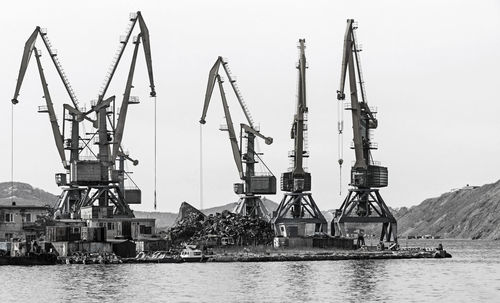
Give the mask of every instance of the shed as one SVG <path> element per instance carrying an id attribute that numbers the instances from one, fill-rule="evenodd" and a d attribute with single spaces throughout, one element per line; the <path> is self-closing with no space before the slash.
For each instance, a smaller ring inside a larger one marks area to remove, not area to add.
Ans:
<path id="1" fill-rule="evenodd" d="M 108 242 L 112 243 L 112 247 L 113 251 L 117 256 L 125 258 L 134 257 L 136 256 L 136 245 L 133 241 L 129 240 L 108 240 Z"/>

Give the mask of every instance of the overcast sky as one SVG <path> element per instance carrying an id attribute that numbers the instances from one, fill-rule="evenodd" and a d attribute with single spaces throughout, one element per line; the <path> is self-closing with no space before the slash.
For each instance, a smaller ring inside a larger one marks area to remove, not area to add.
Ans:
<path id="1" fill-rule="evenodd" d="M 260 143 L 267 164 L 278 178 L 289 166 L 288 151 L 293 147 L 289 134 L 295 108 L 298 52 L 296 45 L 299 38 L 306 38 L 307 76 L 307 92 L 309 111 L 309 170 L 312 174 L 312 194 L 321 209 L 338 209 L 346 192 L 353 151 L 348 148 L 352 136 L 349 112 L 345 113 L 344 165 L 341 197 L 337 159 L 337 109 L 336 92 L 338 88 L 346 19 L 352 18 L 359 22 L 358 39 L 363 46 L 362 63 L 369 105 L 378 107 L 379 128 L 375 132 L 375 141 L 380 145 L 373 158 L 389 168 L 389 186 L 381 191 L 387 205 L 394 207 L 415 205 L 425 199 L 468 184 L 480 185 L 498 180 L 500 164 L 500 100 L 498 91 L 500 64 L 500 1 L 340 1 L 12 1 L 3 5 L 0 75 L 2 108 L 0 122 L 1 158 L 0 181 L 10 181 L 10 106 L 25 41 L 37 25 L 45 27 L 69 78 L 83 104 L 95 99 L 131 12 L 141 10 L 150 31 L 154 69 L 158 98 L 158 208 L 162 211 L 176 211 L 183 200 L 199 206 L 199 123 L 209 70 L 219 54 L 227 58 L 255 121 L 260 124 L 262 133 L 275 139 L 271 146 Z M 43 104 L 43 94 L 35 64 L 32 59 L 14 114 L 15 180 L 29 183 L 56 194 L 60 192 L 54 181 L 54 173 L 63 171 L 55 146 L 47 115 L 37 113 L 37 106 Z M 140 163 L 134 170 L 133 179 L 143 189 L 143 204 L 133 208 L 153 211 L 153 100 L 149 98 L 148 82 L 142 50 L 136 70 L 133 94 L 141 97 L 142 103 L 129 108 L 123 144 Z M 204 146 L 204 206 L 209 207 L 237 201 L 231 185 L 239 180 L 227 136 L 218 129 L 224 118 L 217 88 L 203 128 Z M 42 58 L 55 107 L 61 121 L 62 104 L 69 102 L 45 50 Z M 122 96 L 132 50 L 129 46 L 107 95 Z M 228 99 L 236 127 L 244 119 L 233 95 Z M 268 198 L 277 202 L 282 199 L 282 192 Z"/>

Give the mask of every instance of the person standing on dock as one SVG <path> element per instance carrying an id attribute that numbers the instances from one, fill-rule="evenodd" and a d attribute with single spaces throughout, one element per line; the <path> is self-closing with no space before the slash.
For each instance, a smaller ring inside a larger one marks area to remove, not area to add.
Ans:
<path id="1" fill-rule="evenodd" d="M 357 243 L 357 247 L 359 248 L 363 246 L 365 246 L 365 242 L 363 233 L 361 230 L 358 234 Z"/>

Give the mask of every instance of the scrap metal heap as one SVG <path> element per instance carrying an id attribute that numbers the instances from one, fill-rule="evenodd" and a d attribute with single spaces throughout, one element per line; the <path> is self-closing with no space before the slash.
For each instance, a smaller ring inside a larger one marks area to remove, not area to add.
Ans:
<path id="1" fill-rule="evenodd" d="M 214 88 L 217 81 L 220 92 L 226 121 L 226 125 L 221 125 L 220 130 L 228 132 L 232 150 L 233 156 L 240 178 L 244 182 L 234 184 L 234 192 L 241 196 L 233 212 L 239 214 L 262 218 L 269 221 L 271 217 L 261 199 L 262 194 L 276 194 L 276 178 L 264 163 L 259 153 L 255 152 L 255 139 L 258 137 L 264 140 L 267 145 L 272 144 L 273 138 L 262 135 L 259 128 L 255 126 L 252 119 L 247 106 L 244 102 L 235 80 L 230 71 L 227 60 L 219 56 L 210 71 L 206 92 L 203 110 L 200 121 L 201 125 L 206 123 L 205 119 Z M 219 69 L 221 64 L 247 120 L 248 124 L 240 123 L 240 134 L 239 143 L 235 132 L 231 115 L 224 90 L 223 85 L 224 80 L 219 73 Z M 260 160 L 267 171 L 256 173 L 255 164 L 260 163 L 256 160 Z M 242 147 L 246 142 L 246 148 Z"/>
<path id="2" fill-rule="evenodd" d="M 342 103 L 345 99 L 344 87 L 347 74 L 349 75 L 350 102 L 345 104 L 345 109 L 351 111 L 353 126 L 353 147 L 356 160 L 351 169 L 351 179 L 349 192 L 339 209 L 335 211 L 334 223 L 332 227 L 332 234 L 346 235 L 344 223 L 382 223 L 382 230 L 379 241 L 391 241 L 391 237 L 397 244 L 397 222 L 382 198 L 378 188 L 388 186 L 388 168 L 376 164 L 371 154 L 371 150 L 377 149 L 378 145 L 372 141 L 371 132 L 377 128 L 376 110 L 368 106 L 362 73 L 359 53 L 361 50 L 356 40 L 356 32 L 357 26 L 353 19 L 348 19 L 345 36 L 340 85 L 336 98 Z M 343 121 L 339 121 L 339 134 L 341 137 Z M 338 163 L 342 165 L 344 159 L 340 158 Z"/>
<path id="3" fill-rule="evenodd" d="M 268 221 L 253 217 L 232 213 L 226 210 L 221 213 L 211 214 L 207 216 L 196 212 L 192 212 L 187 215 L 174 226 L 170 228 L 168 232 L 174 244 L 178 245 L 184 242 L 191 244 L 201 244 L 207 246 L 236 245 L 241 246 L 267 244 L 272 243 L 274 234 Z"/>
<path id="4" fill-rule="evenodd" d="M 131 13 L 125 35 L 120 37 L 120 44 L 96 100 L 91 101 L 91 110 L 81 107 L 58 58 L 57 52 L 53 47 L 44 29 L 37 27 L 26 42 L 16 87 L 12 103 L 17 104 L 22 83 L 32 54 L 35 56 L 44 94 L 45 105 L 39 107 L 39 112 L 48 113 L 56 146 L 62 163 L 66 172 L 56 174 L 56 182 L 63 190 L 59 200 L 55 216 L 59 218 L 80 218 L 82 207 L 90 207 L 111 208 L 113 217 L 135 217 L 128 204 L 141 204 L 141 191 L 137 186 L 125 189 L 125 180 L 130 178 L 124 167 L 126 159 L 137 165 L 138 161 L 131 158 L 123 149 L 121 144 L 129 105 L 139 103 L 138 97 L 131 97 L 135 67 L 140 44 L 142 43 L 146 60 L 150 85 L 150 97 L 156 97 L 152 66 L 149 32 L 140 12 Z M 36 48 L 35 43 L 38 36 L 40 36 L 71 100 L 73 106 L 64 103 L 63 110 L 64 117 L 62 131 L 59 126 L 40 59 L 41 51 Z M 116 107 L 115 96 L 106 97 L 107 90 L 137 22 L 141 32 L 132 39 L 134 50 L 120 109 Z M 94 130 L 81 135 L 80 131 L 86 121 L 91 123 Z M 69 161 L 65 153 L 69 152 Z M 81 155 L 84 150 L 88 155 Z M 95 151 L 93 145 L 98 146 Z"/>
<path id="5" fill-rule="evenodd" d="M 292 126 L 291 133 L 291 138 L 294 139 L 294 149 L 289 153 L 289 157 L 293 160 L 293 166 L 289 171 L 282 174 L 281 179 L 281 190 L 286 192 L 273 217 L 272 222 L 276 235 L 280 236 L 301 236 L 305 235 L 306 224 L 314 224 L 314 232 L 327 232 L 327 222 L 314 201 L 310 192 L 311 188 L 311 174 L 304 169 L 304 158 L 310 157 L 308 151 L 306 150 L 305 141 L 307 129 L 307 118 L 308 108 L 306 102 L 306 70 L 307 66 L 305 54 L 305 40 L 300 38 L 298 47 L 299 49 L 299 62 L 297 66 L 298 72 L 298 91 L 296 112 Z"/>

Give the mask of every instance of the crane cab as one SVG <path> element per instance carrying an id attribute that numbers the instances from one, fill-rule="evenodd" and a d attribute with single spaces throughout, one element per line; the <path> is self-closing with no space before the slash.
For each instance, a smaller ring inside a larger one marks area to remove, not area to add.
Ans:
<path id="1" fill-rule="evenodd" d="M 351 183 L 350 185 L 358 187 L 370 187 L 377 188 L 384 187 L 388 186 L 388 171 L 387 167 L 385 167 L 374 165 L 369 165 L 367 169 L 360 167 L 357 168 L 353 167 L 351 169 Z"/>
<path id="2" fill-rule="evenodd" d="M 250 178 L 249 187 L 246 191 L 256 194 L 276 194 L 276 177 L 272 175 L 264 175 L 262 176 L 251 176 Z"/>
<path id="3" fill-rule="evenodd" d="M 286 172 L 281 175 L 281 190 L 288 192 L 296 192 L 311 191 L 311 174 L 306 172 L 301 176 L 293 175 L 293 172 Z"/>
<path id="4" fill-rule="evenodd" d="M 277 187 L 276 186 L 276 177 L 272 175 L 264 175 L 260 176 L 251 176 L 248 181 L 248 185 L 245 191 L 245 183 L 235 183 L 233 186 L 234 192 L 239 195 L 244 194 L 255 194 L 259 195 L 264 194 L 276 194 Z"/>

